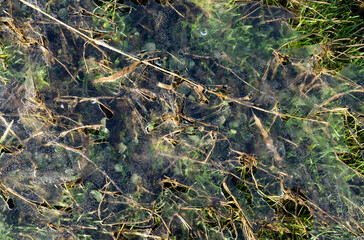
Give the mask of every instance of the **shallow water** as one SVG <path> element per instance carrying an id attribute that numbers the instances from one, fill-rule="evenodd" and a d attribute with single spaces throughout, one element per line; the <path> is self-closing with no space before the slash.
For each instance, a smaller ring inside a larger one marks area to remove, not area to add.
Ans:
<path id="1" fill-rule="evenodd" d="M 281 20 L 292 17 L 282 9 L 264 6 L 259 2 L 177 1 L 163 6 L 152 1 L 143 6 L 128 3 L 115 5 L 84 1 L 62 1 L 38 5 L 47 13 L 86 35 L 103 42 L 93 42 L 20 2 L 11 5 L 5 0 L 2 4 L 7 12 L 12 12 L 15 23 L 3 21 L 0 38 L 9 57 L 0 76 L 6 82 L 0 87 L 1 143 L 0 189 L 3 200 L 0 234 L 9 238 L 58 239 L 125 239 L 231 239 L 278 239 L 280 230 L 285 233 L 284 237 L 355 239 L 361 234 L 357 223 L 363 223 L 362 205 L 363 185 L 362 175 L 346 165 L 338 157 L 338 153 L 350 151 L 344 141 L 346 115 L 363 113 L 362 76 L 356 66 L 349 66 L 335 77 L 327 73 L 314 74 L 312 54 L 320 50 L 319 45 L 304 49 L 278 48 L 300 35 Z"/>

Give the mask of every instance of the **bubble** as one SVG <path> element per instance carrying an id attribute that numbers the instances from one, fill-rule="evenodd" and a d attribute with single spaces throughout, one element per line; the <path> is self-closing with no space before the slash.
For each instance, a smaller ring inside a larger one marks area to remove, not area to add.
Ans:
<path id="1" fill-rule="evenodd" d="M 202 36 L 206 36 L 208 33 L 208 32 L 206 28 L 205 28 L 201 30 L 200 29 L 200 33 Z"/>

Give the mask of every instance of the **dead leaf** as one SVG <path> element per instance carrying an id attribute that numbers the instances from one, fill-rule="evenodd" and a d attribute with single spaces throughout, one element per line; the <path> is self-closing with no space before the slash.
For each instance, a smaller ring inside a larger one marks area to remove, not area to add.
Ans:
<path id="1" fill-rule="evenodd" d="M 199 101 L 205 104 L 208 104 L 209 103 L 209 99 L 207 97 L 205 93 L 205 88 L 203 86 L 199 85 L 198 85 L 194 87 L 195 92 L 199 95 Z"/>
<path id="2" fill-rule="evenodd" d="M 132 64 L 115 73 L 110 76 L 106 77 L 102 77 L 94 80 L 92 82 L 93 84 L 109 82 L 114 82 L 130 73 L 131 72 L 142 63 L 140 62 L 136 62 Z"/>
<path id="3" fill-rule="evenodd" d="M 161 88 L 164 88 L 165 89 L 174 91 L 175 89 L 173 86 L 161 83 L 162 82 L 158 82 L 157 86 Z"/>
<path id="4" fill-rule="evenodd" d="M 282 161 L 282 159 L 277 150 L 275 146 L 274 145 L 273 139 L 270 137 L 268 133 L 264 128 L 259 118 L 253 113 L 253 116 L 256 124 L 261 132 L 262 135 L 268 149 L 273 152 L 274 156 L 274 159 L 279 165 Z"/>

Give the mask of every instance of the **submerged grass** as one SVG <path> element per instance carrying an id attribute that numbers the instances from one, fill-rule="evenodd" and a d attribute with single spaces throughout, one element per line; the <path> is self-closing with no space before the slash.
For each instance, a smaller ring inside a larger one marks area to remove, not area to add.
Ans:
<path id="1" fill-rule="evenodd" d="M 343 114 L 345 129 L 345 142 L 349 150 L 348 152 L 339 152 L 338 155 L 343 162 L 349 166 L 354 169 L 363 176 L 364 174 L 364 127 L 363 123 L 359 120 L 360 116 L 355 117 L 355 116 L 349 113 Z"/>
<path id="2" fill-rule="evenodd" d="M 303 36 L 287 45 L 293 47 L 304 47 L 312 45 L 319 45 L 319 50 L 313 56 L 317 71 L 320 72 L 320 68 L 331 70 L 339 71 L 347 64 L 355 64 L 364 67 L 364 42 L 363 38 L 364 32 L 364 4 L 362 1 L 352 0 L 338 1 L 340 0 L 316 1 L 271 0 L 263 0 L 264 4 L 276 6 L 281 6 L 293 14 L 293 18 L 286 21 Z"/>
<path id="3" fill-rule="evenodd" d="M 362 1 L 350 0 L 340 1 L 336 0 L 320 1 L 303 1 L 281 0 L 263 0 L 263 3 L 269 6 L 281 6 L 291 13 L 293 17 L 287 21 L 290 25 L 302 35 L 296 39 L 285 44 L 286 47 L 297 47 L 320 46 L 311 56 L 315 73 L 319 74 L 326 71 L 331 71 L 332 74 L 337 74 L 341 71 L 343 67 L 349 64 L 353 64 L 361 67 L 359 71 L 359 77 L 354 78 L 357 83 L 362 86 L 364 73 L 364 4 Z M 341 137 L 345 138 L 345 141 L 348 151 L 339 151 L 337 154 L 342 161 L 349 166 L 361 176 L 363 176 L 364 164 L 364 160 L 363 115 L 354 111 L 348 111 L 344 110 L 343 117 L 343 123 L 345 126 L 345 131 Z"/>
<path id="4" fill-rule="evenodd" d="M 40 22 L 13 23 L 10 18 L 1 18 L 4 34 L 20 45 L 18 52 L 33 53 L 44 60 L 29 65 L 31 57 L 24 58 L 26 74 L 11 75 L 16 67 L 11 57 L 17 55 L 8 50 L 15 47 L 10 40 L 5 43 L 10 47 L 1 46 L 0 58 L 5 77 L 13 79 L 15 87 L 4 81 L 16 103 L 0 105 L 4 114 L 1 140 L 0 193 L 9 209 L 6 221 L 0 221 L 0 232 L 6 237 L 20 235 L 43 238 L 49 234 L 58 238 L 87 239 L 306 239 L 314 238 L 353 239 L 362 233 L 362 210 L 358 203 L 363 172 L 363 121 L 361 111 L 345 108 L 361 102 L 359 94 L 363 92 L 361 85 L 347 79 L 333 78 L 324 73 L 314 74 L 298 60 L 271 49 L 282 45 L 301 48 L 312 44 L 321 46 L 321 52 L 314 54 L 316 66 L 338 71 L 346 62 L 361 65 L 360 21 L 349 12 L 332 13 L 343 7 L 337 1 L 332 5 L 317 1 L 262 1 L 266 4 L 281 4 L 298 17 L 289 22 L 305 36 L 286 44 L 290 30 L 284 24 L 276 26 L 261 18 L 274 19 L 274 11 L 265 11 L 258 2 L 239 5 L 241 1 L 190 1 L 174 4 L 161 0 L 163 7 L 154 4 L 140 9 L 147 1 L 134 0 L 132 7 L 113 1 L 96 1 L 98 6 L 93 13 L 76 7 L 71 3 L 49 1 L 47 12 L 55 24 L 49 24 L 47 17 Z M 81 18 L 82 31 L 64 22 L 69 10 Z M 127 17 L 137 8 L 143 12 L 131 20 Z M 45 13 L 25 0 L 20 0 L 40 13 Z M 9 232 L 9 223 L 14 223 L 14 232 Z M 59 8 L 57 13 L 62 22 L 51 14 Z M 115 48 L 113 40 L 123 49 Z M 24 145 L 24 149 L 10 145 Z M 120 54 L 129 60 L 121 59 Z"/>

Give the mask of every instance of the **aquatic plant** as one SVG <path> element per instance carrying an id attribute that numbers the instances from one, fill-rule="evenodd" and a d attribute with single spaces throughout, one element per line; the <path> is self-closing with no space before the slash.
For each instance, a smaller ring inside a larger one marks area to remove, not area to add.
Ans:
<path id="1" fill-rule="evenodd" d="M 13 4 L 8 0 L 1 15 L 0 40 L 3 44 L 1 57 L 3 80 L 0 97 L 9 100 L 1 103 L 1 142 L 0 190 L 6 215 L 0 226 L 12 226 L 11 233 L 4 231 L 4 236 L 29 236 L 33 238 L 112 239 L 304 239 L 312 238 L 354 239 L 362 233 L 363 214 L 359 204 L 362 197 L 362 100 L 363 88 L 360 82 L 360 69 L 347 70 L 333 76 L 332 72 L 314 70 L 315 64 L 308 60 L 316 48 L 287 44 L 303 38 L 280 18 L 292 16 L 281 8 L 265 7 L 265 2 L 217 1 L 119 1 L 51 1 L 37 5 L 25 0 Z"/>

